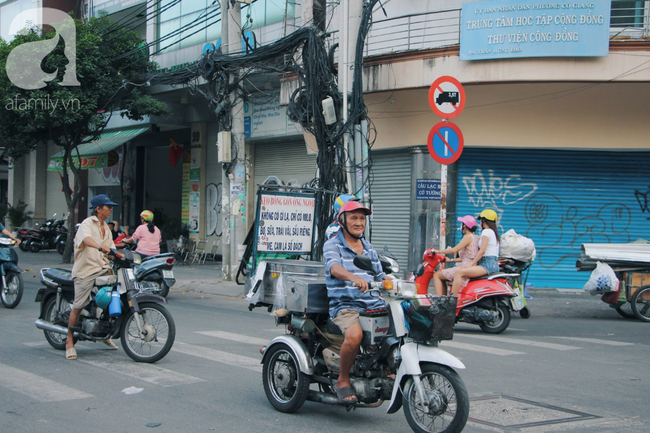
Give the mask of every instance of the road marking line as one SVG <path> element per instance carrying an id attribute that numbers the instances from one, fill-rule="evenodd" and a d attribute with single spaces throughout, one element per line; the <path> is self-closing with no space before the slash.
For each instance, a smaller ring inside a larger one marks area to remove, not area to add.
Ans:
<path id="1" fill-rule="evenodd" d="M 6 365 L 0 364 L 0 385 L 29 397 L 40 402 L 53 402 L 80 399 L 93 397 L 93 395 L 78 390 L 61 384 L 52 380 L 41 377 Z"/>
<path id="2" fill-rule="evenodd" d="M 539 342 L 535 341 L 518 339 L 502 337 L 492 336 L 475 335 L 463 334 L 462 335 L 456 334 L 460 337 L 474 338 L 489 341 L 495 341 L 513 344 L 536 347 L 540 347 L 555 350 L 564 351 L 569 350 L 573 350 L 582 349 L 579 347 L 572 346 L 550 343 Z"/>
<path id="3" fill-rule="evenodd" d="M 231 353 L 203 347 L 189 344 L 180 344 L 174 346 L 172 349 L 173 351 L 214 361 L 226 364 L 244 368 L 255 371 L 260 372 L 262 371 L 261 360 Z"/>
<path id="4" fill-rule="evenodd" d="M 633 343 L 621 342 L 617 341 L 605 340 L 589 338 L 569 337 L 554 336 L 550 338 L 555 338 L 571 340 L 575 341 L 591 343 L 612 346 L 629 346 L 636 345 Z"/>
<path id="5" fill-rule="evenodd" d="M 221 331 L 196 331 L 195 333 L 208 336 L 229 340 L 243 343 L 252 344 L 260 346 L 267 345 L 271 340 L 261 338 L 251 337 L 244 335 L 233 333 Z"/>
<path id="6" fill-rule="evenodd" d="M 97 354 L 92 353 L 78 358 L 77 361 L 89 364 L 93 366 L 106 369 L 110 371 L 128 376 L 161 386 L 166 387 L 196 383 L 206 381 L 199 378 L 169 370 L 150 363 L 136 363 L 133 359 L 103 354 Z"/>
<path id="7" fill-rule="evenodd" d="M 25 342 L 21 344 L 25 345 L 29 347 L 32 347 L 49 346 L 49 342 L 48 344 L 47 341 L 41 341 L 39 342 Z"/>
<path id="8" fill-rule="evenodd" d="M 473 351 L 490 354 L 502 356 L 519 355 L 525 355 L 525 352 L 520 352 L 508 350 L 476 345 L 456 342 L 457 341 L 444 341 L 439 344 L 444 348 L 448 347 L 452 347 L 458 349 Z"/>

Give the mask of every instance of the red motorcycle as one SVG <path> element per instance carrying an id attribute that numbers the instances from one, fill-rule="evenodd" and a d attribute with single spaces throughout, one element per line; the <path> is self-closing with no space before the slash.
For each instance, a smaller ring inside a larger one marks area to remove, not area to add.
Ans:
<path id="1" fill-rule="evenodd" d="M 521 311 L 521 299 L 523 299 L 523 293 L 519 293 L 512 288 L 512 282 L 519 277 L 519 273 L 496 272 L 492 274 L 470 279 L 469 283 L 459 291 L 456 312 L 456 323 L 463 322 L 479 325 L 484 332 L 497 334 L 503 332 L 509 325 L 511 318 L 511 311 Z M 428 294 L 428 287 L 433 274 L 440 263 L 444 263 L 445 256 L 438 253 L 433 249 L 427 249 L 423 257 L 424 261 L 413 274 L 410 279 L 415 281 L 418 286 L 418 294 Z"/>

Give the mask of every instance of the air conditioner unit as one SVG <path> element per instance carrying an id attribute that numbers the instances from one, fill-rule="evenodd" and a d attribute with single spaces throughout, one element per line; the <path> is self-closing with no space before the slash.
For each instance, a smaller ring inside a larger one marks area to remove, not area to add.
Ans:
<path id="1" fill-rule="evenodd" d="M 223 163 L 229 163 L 232 161 L 231 154 L 231 131 L 219 131 L 218 134 L 217 147 L 218 145 L 218 162 Z"/>

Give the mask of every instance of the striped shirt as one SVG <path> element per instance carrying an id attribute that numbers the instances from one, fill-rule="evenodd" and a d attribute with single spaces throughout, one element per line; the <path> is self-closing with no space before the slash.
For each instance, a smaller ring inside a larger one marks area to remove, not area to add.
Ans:
<path id="1" fill-rule="evenodd" d="M 333 265 L 340 265 L 346 270 L 369 282 L 383 280 L 386 275 L 382 270 L 378 255 L 370 243 L 362 239 L 363 249 L 363 254 L 369 257 L 377 274 L 376 278 L 368 272 L 357 268 L 352 262 L 357 253 L 348 246 L 343 235 L 338 235 L 326 242 L 323 249 L 329 302 L 329 314 L 332 319 L 343 309 L 350 309 L 362 312 L 369 309 L 387 308 L 385 302 L 374 293 L 362 293 L 350 282 L 337 279 L 331 275 L 330 270 Z"/>

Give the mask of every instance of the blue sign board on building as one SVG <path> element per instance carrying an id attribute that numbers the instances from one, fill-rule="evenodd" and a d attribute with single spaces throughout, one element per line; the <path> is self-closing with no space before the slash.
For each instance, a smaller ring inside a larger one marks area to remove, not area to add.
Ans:
<path id="1" fill-rule="evenodd" d="M 416 200 L 441 200 L 441 183 L 440 179 L 416 179 Z"/>
<path id="2" fill-rule="evenodd" d="M 567 0 L 554 1 L 546 0 L 487 0 L 463 4 L 460 43 L 460 60 L 473 60 L 507 58 L 534 57 L 588 57 L 607 56 L 609 52 L 609 37 L 611 5 L 610 1 L 599 1 L 579 2 Z"/>

